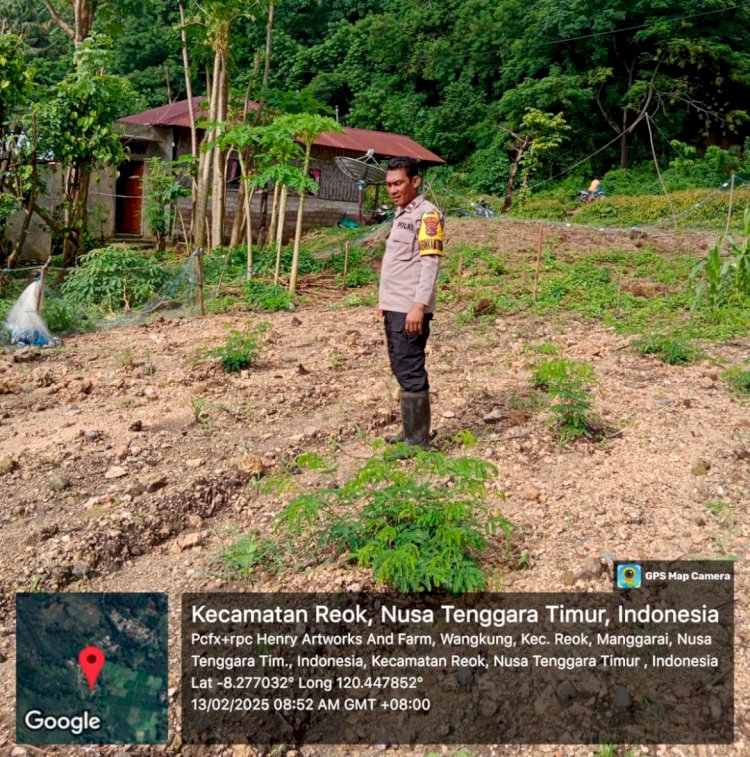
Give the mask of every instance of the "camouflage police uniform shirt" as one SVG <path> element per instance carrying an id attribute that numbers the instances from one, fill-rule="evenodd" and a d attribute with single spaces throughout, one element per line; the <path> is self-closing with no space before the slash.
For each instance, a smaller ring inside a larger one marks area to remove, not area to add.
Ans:
<path id="1" fill-rule="evenodd" d="M 398 208 L 387 241 L 381 272 L 379 296 L 379 308 L 384 311 L 408 313 L 416 302 L 424 304 L 426 313 L 434 313 L 436 294 L 436 284 L 443 248 L 443 218 L 436 206 L 425 199 L 423 195 L 419 195 L 404 208 Z"/>

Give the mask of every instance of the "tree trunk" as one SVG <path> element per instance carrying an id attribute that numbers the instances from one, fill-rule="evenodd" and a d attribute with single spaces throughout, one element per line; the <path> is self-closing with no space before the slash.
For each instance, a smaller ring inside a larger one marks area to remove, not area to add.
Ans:
<path id="1" fill-rule="evenodd" d="M 276 227 L 280 184 L 275 183 L 273 196 L 271 218 L 266 237 L 263 241 L 265 243 L 266 239 L 272 242 L 274 238 Z"/>
<path id="2" fill-rule="evenodd" d="M 75 31 L 75 45 L 77 46 L 84 40 L 90 36 L 91 32 L 93 16 L 91 0 L 75 0 L 74 5 Z"/>
<path id="3" fill-rule="evenodd" d="M 269 83 L 272 45 L 272 39 L 274 15 L 274 4 L 272 1 L 269 5 L 268 19 L 266 31 L 265 61 L 263 79 L 263 87 L 267 87 Z"/>
<path id="4" fill-rule="evenodd" d="M 297 272 L 299 259 L 303 218 L 305 194 L 304 187 L 299 190 L 299 202 L 296 222 L 292 264 L 289 287 L 289 291 L 292 295 L 296 293 L 297 279 Z M 307 177 L 309 172 L 312 142 L 307 142 L 302 176 Z"/>
<path id="5" fill-rule="evenodd" d="M 25 214 L 23 222 L 13 249 L 5 262 L 4 267 L 11 270 L 20 256 L 27 236 L 33 211 L 32 208 L 37 196 L 38 186 L 35 184 L 31 191 L 29 205 L 25 210 Z"/>
<path id="6" fill-rule="evenodd" d="M 17 188 L 21 206 L 24 210 L 25 214 L 19 233 L 12 250 L 5 262 L 4 267 L 12 269 L 21 255 L 30 224 L 40 187 L 39 176 L 37 168 L 37 156 L 35 147 L 30 154 L 31 182 L 31 189 L 24 194 L 20 179 Z M 35 146 L 37 142 L 37 133 L 36 120 L 34 117 L 33 126 L 33 138 Z M 0 237 L 1 239 L 4 228 L 0 228 Z M 4 170 L 0 175 L 4 177 Z M 2 163 L 0 163 L 0 169 L 2 169 Z"/>
<path id="7" fill-rule="evenodd" d="M 234 247 L 240 244 L 244 228 L 245 219 L 245 215 L 243 210 L 246 191 L 245 183 L 241 180 L 239 184 L 237 195 L 235 212 L 229 244 L 230 247 Z"/>
<path id="8" fill-rule="evenodd" d="M 74 165 L 69 169 L 65 197 L 67 204 L 67 208 L 64 215 L 65 219 L 66 235 L 63 248 L 63 267 L 67 268 L 76 264 L 78 257 L 84 245 L 84 237 L 87 221 L 87 203 L 90 178 L 90 172 L 87 166 Z"/>
<path id="9" fill-rule="evenodd" d="M 224 245 L 224 223 L 226 192 L 225 169 L 225 152 L 215 147 L 213 161 L 213 182 L 212 215 L 211 246 L 213 248 Z M 228 84 L 227 78 L 226 59 L 223 52 L 221 56 L 220 77 L 215 83 L 215 87 L 218 91 L 217 111 L 215 120 L 221 124 L 225 122 L 227 118 Z M 218 137 L 223 128 L 220 124 L 215 131 L 215 137 Z"/>
<path id="10" fill-rule="evenodd" d="M 258 246 L 261 246 L 265 237 L 267 232 L 268 210 L 268 190 L 267 185 L 263 188 L 260 203 L 260 207 L 259 209 L 260 217 L 257 240 L 256 239 Z"/>
<path id="11" fill-rule="evenodd" d="M 207 227 L 209 188 L 214 149 L 201 154 L 195 214 L 193 228 L 196 247 L 206 247 L 208 242 Z M 217 105 L 218 83 L 221 63 L 218 51 L 214 58 L 214 68 L 213 83 L 210 89 L 210 100 L 209 121 L 215 121 Z M 207 130 L 204 139 L 204 144 L 213 140 L 214 130 Z"/>
<path id="12" fill-rule="evenodd" d="M 502 212 L 507 213 L 511 207 L 512 195 L 517 174 L 524 154 L 529 144 L 530 139 L 527 134 L 521 143 L 516 149 L 516 155 L 510 173 L 506 188 L 504 203 Z"/>
<path id="13" fill-rule="evenodd" d="M 628 116 L 627 111 L 623 111 L 623 126 L 620 138 L 620 168 L 624 169 L 628 168 L 629 160 L 629 145 L 631 133 L 628 127 Z"/>
<path id="14" fill-rule="evenodd" d="M 282 185 L 279 204 L 279 210 L 276 240 L 276 258 L 274 280 L 274 284 L 278 284 L 280 272 L 281 254 L 285 217 L 286 205 L 288 190 L 286 185 Z"/>
<path id="15" fill-rule="evenodd" d="M 185 17 L 183 4 L 180 0 L 179 6 L 181 31 L 182 55 L 189 114 L 191 141 L 191 154 L 196 163 L 191 175 L 191 218 L 195 218 L 196 209 L 197 187 L 197 182 L 196 177 L 198 169 L 198 159 L 199 155 L 198 150 L 197 131 L 195 119 L 191 77 L 188 52 L 187 47 L 187 39 L 185 29 Z M 186 239 L 186 245 L 190 242 Z"/>
<path id="16" fill-rule="evenodd" d="M 244 193 L 244 213 L 246 220 L 246 237 L 247 249 L 246 272 L 246 279 L 252 278 L 253 258 L 252 233 L 251 212 L 251 205 L 254 189 L 252 188 Z M 241 151 L 239 157 L 241 169 L 241 185 L 245 186 L 248 179 L 247 165 Z"/>

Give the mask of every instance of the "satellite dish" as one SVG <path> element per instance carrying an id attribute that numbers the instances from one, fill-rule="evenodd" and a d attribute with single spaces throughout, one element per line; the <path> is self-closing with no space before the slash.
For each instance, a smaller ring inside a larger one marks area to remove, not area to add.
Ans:
<path id="1" fill-rule="evenodd" d="M 358 182 L 364 182 L 369 185 L 380 185 L 385 184 L 386 175 L 386 171 L 382 168 L 374 157 L 374 149 L 369 149 L 367 153 L 359 158 L 354 158 L 346 156 L 339 156 L 335 157 L 336 166 L 349 178 Z"/>

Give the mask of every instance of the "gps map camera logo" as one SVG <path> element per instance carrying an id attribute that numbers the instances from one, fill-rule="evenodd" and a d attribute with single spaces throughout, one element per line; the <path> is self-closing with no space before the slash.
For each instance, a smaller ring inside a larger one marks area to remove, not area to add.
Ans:
<path id="1" fill-rule="evenodd" d="M 617 577 L 616 575 L 617 588 L 622 589 L 635 589 L 641 587 L 642 577 L 641 566 L 637 564 L 622 564 L 617 566 Z"/>

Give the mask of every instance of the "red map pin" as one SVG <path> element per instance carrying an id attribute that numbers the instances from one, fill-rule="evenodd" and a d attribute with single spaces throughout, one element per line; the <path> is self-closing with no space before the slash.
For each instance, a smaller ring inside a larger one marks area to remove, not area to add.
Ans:
<path id="1" fill-rule="evenodd" d="M 105 663 L 105 657 L 104 653 L 100 648 L 93 646 L 88 646 L 80 651 L 78 658 L 79 663 L 87 679 L 91 691 L 93 691 L 97 678 Z"/>

